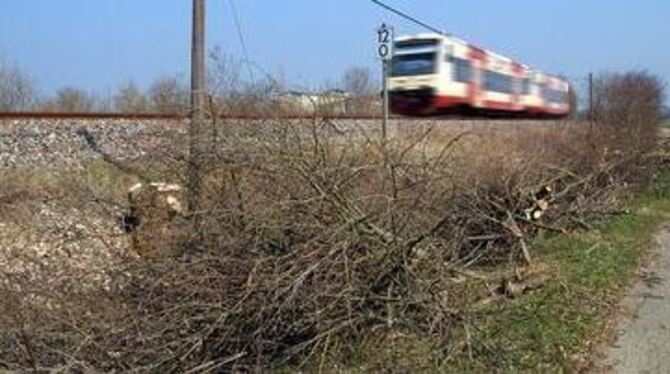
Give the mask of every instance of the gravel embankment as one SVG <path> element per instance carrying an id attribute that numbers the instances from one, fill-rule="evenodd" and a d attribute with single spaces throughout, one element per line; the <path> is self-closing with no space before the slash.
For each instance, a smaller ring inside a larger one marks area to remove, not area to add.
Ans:
<path id="1" fill-rule="evenodd" d="M 81 186 L 81 191 L 68 191 L 78 186 L 63 186 L 64 190 L 53 196 L 40 191 L 40 186 L 22 185 L 7 180 L 14 190 L 0 190 L 0 286 L 14 286 L 18 279 L 47 282 L 51 287 L 85 286 L 92 287 L 105 287 L 108 280 L 107 273 L 118 259 L 131 254 L 128 250 L 128 237 L 119 230 L 117 221 L 123 208 L 97 199 L 94 192 L 86 191 L 87 186 Z M 21 119 L 23 120 L 0 120 L 0 176 L 12 178 L 12 171 L 25 168 L 38 170 L 46 176 L 50 173 L 79 166 L 93 159 L 108 157 L 118 160 L 131 159 L 164 149 L 182 137 L 186 129 L 185 124 L 175 121 L 120 120 L 67 120 Z"/>
<path id="2" fill-rule="evenodd" d="M 185 132 L 185 124 L 176 121 L 128 120 L 82 120 L 22 119 L 0 121 L 0 168 L 41 167 L 58 167 L 79 165 L 82 161 L 102 157 L 106 154 L 116 159 L 136 158 L 161 148 L 174 137 Z"/>
<path id="3" fill-rule="evenodd" d="M 162 120 L 86 119 L 19 119 L 15 120 L 0 120 L 0 168 L 45 167 L 74 166 L 91 159 L 100 158 L 106 155 L 117 160 L 132 159 L 158 151 L 175 150 L 175 144 L 179 144 L 178 148 L 185 149 L 187 128 L 187 121 Z M 388 132 L 390 136 L 401 134 L 435 124 L 439 124 L 440 128 L 452 131 L 465 131 L 487 133 L 493 131 L 507 131 L 556 124 L 552 121 L 487 121 L 457 120 L 443 121 L 427 119 L 428 120 L 393 120 L 389 122 Z M 331 136 L 346 138 L 365 136 L 372 137 L 380 132 L 380 122 L 372 120 L 334 120 L 319 123 L 318 128 Z M 247 121 L 242 123 L 238 120 L 219 124 L 221 128 L 225 127 L 232 128 L 234 133 L 240 132 L 253 138 L 264 121 Z M 299 126 L 307 130 L 311 130 L 311 120 L 293 120 L 290 126 Z M 305 136 L 311 136 L 311 132 L 306 130 Z"/>
<path id="4" fill-rule="evenodd" d="M 129 239 L 115 224 L 118 210 L 104 204 L 90 202 L 79 206 L 57 200 L 40 199 L 18 201 L 10 205 L 0 203 L 0 254 L 0 287 L 8 287 L 17 291 L 21 284 L 44 284 L 52 288 L 66 289 L 70 287 L 107 287 L 109 279 L 108 275 L 118 261 L 133 254 L 123 250 L 128 247 Z"/>

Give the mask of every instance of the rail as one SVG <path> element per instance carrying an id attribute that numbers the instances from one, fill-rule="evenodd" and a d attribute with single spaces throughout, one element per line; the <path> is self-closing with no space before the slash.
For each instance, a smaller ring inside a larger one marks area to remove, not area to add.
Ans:
<path id="1" fill-rule="evenodd" d="M 120 119 L 143 120 L 184 120 L 189 117 L 185 115 L 173 114 L 141 113 L 114 113 L 92 112 L 2 112 L 0 115 L 0 120 L 25 119 Z M 313 119 L 315 115 L 284 115 L 272 116 L 250 115 L 221 115 L 217 118 L 224 119 L 257 120 L 270 118 L 293 119 Z M 325 117 L 327 118 L 338 119 L 367 120 L 380 119 L 380 116 L 340 115 L 319 115 L 320 118 Z"/>

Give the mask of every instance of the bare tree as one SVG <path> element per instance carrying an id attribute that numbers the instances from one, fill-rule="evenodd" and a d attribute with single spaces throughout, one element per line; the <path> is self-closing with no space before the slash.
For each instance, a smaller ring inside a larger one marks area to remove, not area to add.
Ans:
<path id="1" fill-rule="evenodd" d="M 133 81 L 128 81 L 125 85 L 121 87 L 115 98 L 115 108 L 118 112 L 127 113 L 144 113 L 148 111 L 149 107 L 149 101 L 145 95 L 140 91 Z"/>
<path id="2" fill-rule="evenodd" d="M 8 66 L 0 61 L 0 111 L 20 111 L 32 108 L 36 100 L 36 90 L 33 83 L 30 78 L 25 75 L 17 68 Z"/>
<path id="3" fill-rule="evenodd" d="M 662 116 L 666 124 L 670 121 L 670 106 L 666 105 L 665 104 L 662 110 Z"/>
<path id="4" fill-rule="evenodd" d="M 572 86 L 569 88 L 568 95 L 568 101 L 570 109 L 569 118 L 572 119 L 576 119 L 578 116 L 578 108 L 579 98 L 575 90 Z"/>
<path id="5" fill-rule="evenodd" d="M 148 92 L 149 101 L 153 111 L 164 114 L 177 114 L 186 112 L 188 109 L 189 93 L 188 89 L 178 78 L 166 76 L 157 79 L 152 85 Z"/>
<path id="6" fill-rule="evenodd" d="M 343 74 L 342 81 L 342 86 L 344 90 L 358 97 L 371 95 L 375 90 L 375 86 L 370 69 L 363 67 L 351 67 Z"/>
<path id="7" fill-rule="evenodd" d="M 211 108 L 221 114 L 252 115 L 274 115 L 273 107 L 273 100 L 279 92 L 284 92 L 284 85 L 282 78 L 277 79 L 250 62 L 245 62 L 250 64 L 263 74 L 261 78 L 253 81 L 243 79 L 242 66 L 244 62 L 223 52 L 220 48 L 216 48 L 209 53 L 210 65 L 208 75 L 208 85 L 212 104 Z"/>
<path id="8" fill-rule="evenodd" d="M 660 78 L 645 71 L 633 71 L 628 73 L 618 74 L 604 74 L 597 78 L 594 85 L 594 106 L 595 116 L 600 128 L 609 136 L 619 139 L 618 144 L 622 147 L 631 147 L 652 146 L 656 140 L 657 125 L 662 117 L 662 110 L 665 97 L 664 86 Z"/>
<path id="9" fill-rule="evenodd" d="M 95 110 L 105 113 L 109 113 L 114 111 L 115 103 L 115 96 L 111 91 L 107 91 L 103 93 L 95 93 L 91 94 L 91 98 L 94 100 L 94 104 Z"/>
<path id="10" fill-rule="evenodd" d="M 42 110 L 65 112 L 90 112 L 95 110 L 96 106 L 96 100 L 94 96 L 80 89 L 71 87 L 67 87 L 59 90 L 56 94 L 55 98 L 49 100 L 42 105 Z"/>
<path id="11" fill-rule="evenodd" d="M 236 110 L 235 102 L 241 91 L 242 83 L 240 72 L 241 72 L 241 62 L 233 57 L 224 53 L 219 47 L 215 47 L 209 54 L 208 86 L 211 97 L 211 101 L 216 104 L 217 110 L 221 112 L 231 112 Z"/>
<path id="12" fill-rule="evenodd" d="M 363 67 L 351 67 L 343 74 L 341 84 L 344 90 L 348 92 L 351 96 L 347 111 L 351 114 L 364 115 L 371 114 L 374 109 L 374 103 L 378 100 L 375 94 L 378 90 L 370 69 Z"/>

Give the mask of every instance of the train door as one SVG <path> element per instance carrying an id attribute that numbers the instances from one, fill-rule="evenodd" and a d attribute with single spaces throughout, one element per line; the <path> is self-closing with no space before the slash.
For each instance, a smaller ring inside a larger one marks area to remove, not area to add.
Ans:
<path id="1" fill-rule="evenodd" d="M 472 63 L 472 81 L 469 88 L 469 101 L 472 106 L 476 108 L 483 108 L 483 100 L 482 98 L 484 74 L 483 75 L 486 59 L 486 53 L 481 49 L 474 47 L 470 47 L 470 52 L 469 57 Z"/>
<path id="2" fill-rule="evenodd" d="M 521 98 L 523 93 L 523 68 L 519 63 L 513 62 L 512 65 L 513 78 L 512 101 L 512 109 L 518 111 L 522 110 L 523 107 Z"/>

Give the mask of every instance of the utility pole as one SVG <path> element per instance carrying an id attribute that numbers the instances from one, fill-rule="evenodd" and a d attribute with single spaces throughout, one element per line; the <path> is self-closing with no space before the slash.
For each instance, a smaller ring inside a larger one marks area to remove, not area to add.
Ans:
<path id="1" fill-rule="evenodd" d="M 589 99 L 588 119 L 591 123 L 595 120 L 594 109 L 594 78 L 593 73 L 589 73 L 588 79 Z"/>
<path id="2" fill-rule="evenodd" d="M 191 101 L 189 135 L 189 159 L 187 181 L 187 188 L 189 211 L 194 217 L 194 230 L 199 231 L 201 222 L 202 176 L 204 156 L 203 148 L 205 121 L 205 106 L 207 90 L 206 83 L 205 48 L 205 6 L 206 0 L 193 0 L 192 42 L 191 81 Z M 195 233 L 200 236 L 200 232 Z"/>

